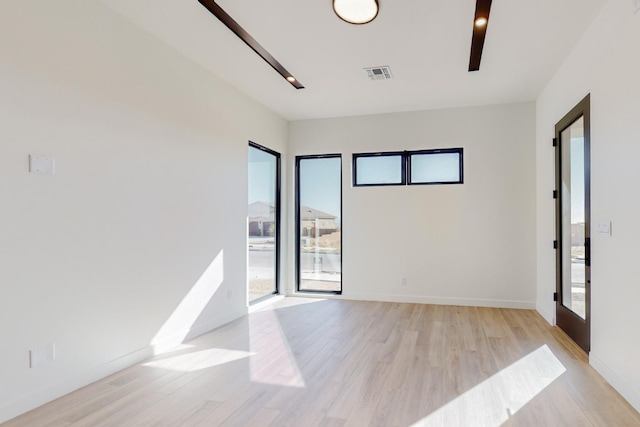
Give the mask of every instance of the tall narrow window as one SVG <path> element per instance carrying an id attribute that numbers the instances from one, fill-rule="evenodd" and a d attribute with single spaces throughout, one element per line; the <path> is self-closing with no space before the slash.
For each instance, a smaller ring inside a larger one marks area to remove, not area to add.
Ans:
<path id="1" fill-rule="evenodd" d="M 248 269 L 247 273 L 248 283 L 248 295 L 249 303 L 255 302 L 269 295 L 278 293 L 279 265 L 280 196 L 280 154 L 254 143 L 250 143 L 248 158 Z"/>
<path id="2" fill-rule="evenodd" d="M 342 231 L 341 204 L 342 173 L 341 172 L 341 155 L 326 155 L 322 156 L 302 156 L 296 158 L 296 172 L 297 194 L 296 201 L 297 237 L 297 291 L 341 293 L 341 235 Z"/>

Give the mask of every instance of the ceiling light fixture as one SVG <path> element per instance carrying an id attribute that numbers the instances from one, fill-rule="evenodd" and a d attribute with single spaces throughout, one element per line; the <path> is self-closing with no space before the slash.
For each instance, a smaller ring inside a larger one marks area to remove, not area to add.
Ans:
<path id="1" fill-rule="evenodd" d="M 337 16 L 344 21 L 351 24 L 365 24 L 371 22 L 377 17 L 379 9 L 378 0 L 333 0 L 333 9 Z"/>
<path id="2" fill-rule="evenodd" d="M 475 21 L 475 26 L 478 27 L 485 27 L 488 21 L 486 17 L 478 17 Z"/>

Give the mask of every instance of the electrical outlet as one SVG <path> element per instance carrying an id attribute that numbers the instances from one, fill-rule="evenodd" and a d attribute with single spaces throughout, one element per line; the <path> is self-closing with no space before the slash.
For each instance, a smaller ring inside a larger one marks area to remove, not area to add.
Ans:
<path id="1" fill-rule="evenodd" d="M 55 162 L 54 157 L 29 155 L 29 169 L 30 173 L 52 175 L 55 173 Z"/>
<path id="2" fill-rule="evenodd" d="M 402 286 L 406 286 L 407 284 L 407 278 L 405 277 L 404 276 L 401 280 L 401 284 Z"/>
<path id="3" fill-rule="evenodd" d="M 42 346 L 35 349 L 29 350 L 29 354 L 30 368 L 33 368 L 48 362 L 55 361 L 55 343 L 51 343 Z"/>

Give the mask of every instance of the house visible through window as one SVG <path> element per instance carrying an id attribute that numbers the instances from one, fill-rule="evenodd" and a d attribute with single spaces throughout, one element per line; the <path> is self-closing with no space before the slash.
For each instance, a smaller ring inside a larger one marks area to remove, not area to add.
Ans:
<path id="1" fill-rule="evenodd" d="M 297 256 L 297 291 L 340 293 L 342 289 L 341 274 L 342 263 L 341 252 L 342 248 L 341 193 L 341 155 L 325 155 L 321 156 L 302 156 L 296 158 L 296 182 Z"/>
<path id="2" fill-rule="evenodd" d="M 253 303 L 267 296 L 278 292 L 279 266 L 279 225 L 280 181 L 280 154 L 254 143 L 250 143 L 248 155 L 248 234 L 247 238 L 248 246 L 248 262 L 247 266 L 248 294 L 249 303 Z"/>

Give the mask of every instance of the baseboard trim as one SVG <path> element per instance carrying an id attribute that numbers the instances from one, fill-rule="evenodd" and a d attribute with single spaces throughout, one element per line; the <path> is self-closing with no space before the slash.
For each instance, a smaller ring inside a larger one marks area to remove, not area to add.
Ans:
<path id="1" fill-rule="evenodd" d="M 155 355 L 171 349 L 185 342 L 241 317 L 247 313 L 233 313 L 228 315 L 219 317 L 203 322 L 188 330 L 163 339 L 138 350 L 75 375 L 70 379 L 54 384 L 32 393 L 15 399 L 0 406 L 0 424 L 10 420 L 88 385 L 141 362 Z"/>
<path id="2" fill-rule="evenodd" d="M 152 356 L 153 350 L 151 346 L 133 352 L 101 365 L 90 369 L 74 376 L 67 380 L 55 384 L 9 402 L 0 407 L 0 423 L 5 422 L 81 388 L 142 361 Z"/>
<path id="3" fill-rule="evenodd" d="M 536 304 L 535 310 L 551 325 L 554 326 L 555 324 L 555 318 L 554 313 L 543 309 L 542 308 L 540 304 Z"/>
<path id="4" fill-rule="evenodd" d="M 589 353 L 589 364 L 626 400 L 640 413 L 640 393 L 631 386 L 627 382 L 605 363 L 592 351 Z"/>
<path id="5" fill-rule="evenodd" d="M 216 328 L 233 321 L 247 314 L 247 310 L 240 312 L 234 312 L 208 320 L 200 322 L 195 326 L 189 329 L 186 329 L 169 336 L 157 338 L 152 341 L 151 346 L 153 350 L 153 355 L 159 354 L 172 349 L 181 344 L 211 331 Z"/>
<path id="6" fill-rule="evenodd" d="M 352 293 L 346 293 L 341 295 L 296 293 L 294 296 L 315 298 L 357 300 L 364 301 L 396 302 L 403 303 L 412 303 L 442 305 L 472 306 L 479 307 L 526 309 L 532 310 L 536 308 L 535 302 L 506 300 L 470 299 L 466 298 L 436 297 L 408 295 L 376 294 Z"/>
<path id="7" fill-rule="evenodd" d="M 248 310 L 250 314 L 251 313 L 258 311 L 270 306 L 279 301 L 284 300 L 285 296 L 281 294 L 275 294 L 259 302 L 249 306 Z"/>

